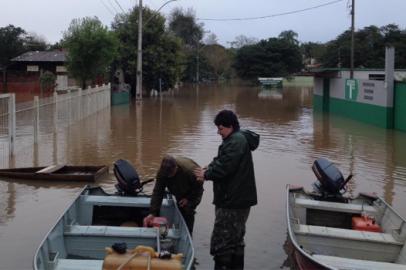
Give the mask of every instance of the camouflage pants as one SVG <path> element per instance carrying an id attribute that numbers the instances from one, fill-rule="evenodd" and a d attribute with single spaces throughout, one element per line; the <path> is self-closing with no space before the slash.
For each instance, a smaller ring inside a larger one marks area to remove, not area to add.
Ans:
<path id="1" fill-rule="evenodd" d="M 245 247 L 244 239 L 246 222 L 249 216 L 250 208 L 238 209 L 231 209 L 217 208 L 216 206 L 215 213 L 215 221 L 211 239 L 210 253 L 214 256 L 219 256 L 227 254 L 239 254 L 244 253 L 244 245 Z"/>

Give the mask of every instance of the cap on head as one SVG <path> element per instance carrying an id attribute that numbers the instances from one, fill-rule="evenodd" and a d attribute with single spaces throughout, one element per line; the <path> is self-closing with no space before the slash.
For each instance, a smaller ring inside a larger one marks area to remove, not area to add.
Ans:
<path id="1" fill-rule="evenodd" d="M 176 161 L 174 157 L 169 155 L 166 155 L 162 160 L 160 168 L 160 170 L 159 170 L 162 176 L 167 177 L 173 176 L 174 173 L 176 169 L 177 163 L 176 165 Z"/>

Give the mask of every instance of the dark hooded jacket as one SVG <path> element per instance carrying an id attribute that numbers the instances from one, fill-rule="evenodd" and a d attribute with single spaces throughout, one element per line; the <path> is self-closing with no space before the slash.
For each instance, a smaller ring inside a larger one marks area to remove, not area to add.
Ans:
<path id="1" fill-rule="evenodd" d="M 259 135 L 249 130 L 241 130 L 233 133 L 224 139 L 218 150 L 218 154 L 209 165 L 205 173 L 205 179 L 213 181 L 214 197 L 213 203 L 216 207 L 232 209 L 246 208 L 257 204 L 257 194 L 255 180 L 253 161 L 251 151 L 253 151 L 259 146 Z"/>

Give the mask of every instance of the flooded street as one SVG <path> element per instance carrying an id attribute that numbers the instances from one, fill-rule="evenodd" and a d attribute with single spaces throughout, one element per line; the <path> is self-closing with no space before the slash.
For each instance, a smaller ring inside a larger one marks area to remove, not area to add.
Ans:
<path id="1" fill-rule="evenodd" d="M 217 147 L 222 141 L 212 120 L 218 111 L 225 108 L 233 110 L 239 115 L 241 127 L 251 129 L 261 135 L 260 147 L 253 153 L 259 202 L 252 210 L 247 224 L 246 245 L 246 269 L 290 269 L 290 264 L 284 246 L 287 236 L 285 216 L 285 187 L 288 183 L 302 185 L 309 189 L 315 180 L 311 167 L 314 160 L 321 157 L 332 159 L 346 176 L 351 172 L 355 176 L 350 183 L 349 193 L 355 194 L 361 191 L 375 192 L 393 206 L 402 215 L 406 217 L 406 133 L 379 128 L 344 118 L 316 113 L 312 110 L 312 88 L 295 87 L 278 90 L 262 90 L 258 87 L 222 86 L 200 86 L 200 88 L 184 87 L 170 96 L 159 98 L 145 98 L 141 105 L 117 106 L 104 110 L 70 126 L 60 133 L 42 137 L 38 147 L 19 148 L 15 160 L 5 159 L 3 153 L 0 157 L 0 167 L 46 166 L 53 163 L 109 165 L 111 171 L 113 162 L 121 157 L 132 162 L 143 179 L 154 177 L 163 155 L 168 154 L 188 156 L 203 166 L 208 164 L 217 153 Z M 32 259 L 35 251 L 42 239 L 83 185 L 79 183 L 60 183 L 0 180 L 0 270 L 17 270 L 32 269 Z M 209 241 L 214 219 L 214 207 L 212 203 L 212 182 L 205 182 L 203 199 L 197 211 L 194 233 L 194 243 L 199 264 L 196 269 L 212 269 L 213 265 L 209 250 Z M 110 171 L 110 176 L 97 183 L 113 193 L 115 180 Z M 153 183 L 146 188 L 151 191 Z"/>

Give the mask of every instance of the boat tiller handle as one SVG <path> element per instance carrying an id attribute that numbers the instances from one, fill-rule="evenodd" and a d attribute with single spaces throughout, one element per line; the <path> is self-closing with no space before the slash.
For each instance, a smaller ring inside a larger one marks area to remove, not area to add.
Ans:
<path id="1" fill-rule="evenodd" d="M 346 184 L 352 179 L 353 175 L 351 173 L 342 184 L 340 187 L 340 190 L 344 188 L 345 188 Z"/>

